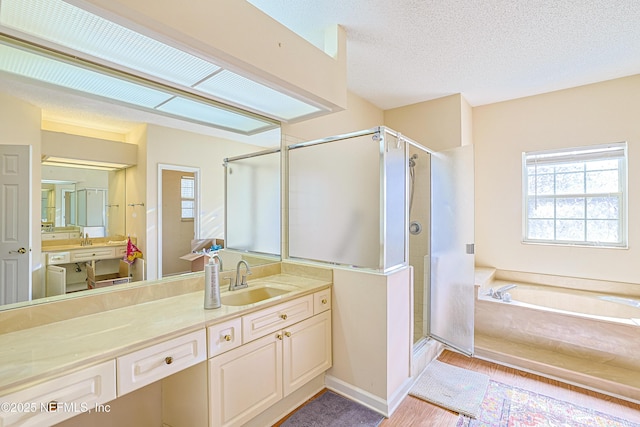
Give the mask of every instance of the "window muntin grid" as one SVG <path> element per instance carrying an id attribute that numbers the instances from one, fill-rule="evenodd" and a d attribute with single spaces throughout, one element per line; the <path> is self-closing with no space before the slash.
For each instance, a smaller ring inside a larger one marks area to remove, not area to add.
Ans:
<path id="1" fill-rule="evenodd" d="M 524 153 L 523 157 L 524 189 L 524 242 L 622 247 L 626 247 L 626 143 L 595 147 L 588 147 L 552 152 Z"/>

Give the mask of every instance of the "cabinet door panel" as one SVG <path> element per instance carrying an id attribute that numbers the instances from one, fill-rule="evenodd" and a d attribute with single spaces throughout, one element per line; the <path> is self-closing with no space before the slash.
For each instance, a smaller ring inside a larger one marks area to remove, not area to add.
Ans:
<path id="1" fill-rule="evenodd" d="M 282 341 L 273 334 L 264 337 L 213 358 L 209 362 L 209 373 L 211 400 L 209 407 L 210 421 L 212 427 L 236 425 L 241 425 L 278 401 L 282 398 Z"/>
<path id="2" fill-rule="evenodd" d="M 321 314 L 289 327 L 285 328 L 283 345 L 284 349 L 283 360 L 284 392 L 285 396 L 294 391 L 318 375 L 330 368 L 332 364 L 331 329 L 331 311 L 326 311 Z"/>

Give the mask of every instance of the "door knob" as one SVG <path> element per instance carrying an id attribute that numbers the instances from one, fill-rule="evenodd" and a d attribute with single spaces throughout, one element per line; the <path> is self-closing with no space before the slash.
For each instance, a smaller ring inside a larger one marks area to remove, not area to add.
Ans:
<path id="1" fill-rule="evenodd" d="M 26 249 L 24 248 L 20 248 L 16 251 L 9 251 L 10 254 L 15 253 L 21 254 L 25 254 L 26 253 Z"/>

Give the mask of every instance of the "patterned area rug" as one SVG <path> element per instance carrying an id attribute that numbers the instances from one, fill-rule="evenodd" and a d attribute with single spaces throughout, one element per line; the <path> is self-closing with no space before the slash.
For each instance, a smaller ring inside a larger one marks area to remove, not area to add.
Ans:
<path id="1" fill-rule="evenodd" d="M 382 415 L 370 409 L 330 391 L 326 391 L 321 395 L 307 403 L 292 414 L 281 426 L 292 427 L 353 427 L 357 426 L 366 427 L 375 427 L 379 425 L 384 418 Z"/>
<path id="2" fill-rule="evenodd" d="M 524 427 L 612 427 L 640 427 L 639 424 L 546 396 L 493 381 L 491 381 L 482 404 L 478 419 L 474 419 L 461 415 L 458 420 L 456 427 L 509 427 L 513 426 Z"/>

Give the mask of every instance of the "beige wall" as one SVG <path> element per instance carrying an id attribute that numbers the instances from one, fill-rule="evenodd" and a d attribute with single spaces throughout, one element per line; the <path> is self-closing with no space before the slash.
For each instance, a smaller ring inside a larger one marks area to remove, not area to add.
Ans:
<path id="1" fill-rule="evenodd" d="M 640 239 L 640 200 L 637 196 L 637 186 L 640 180 L 640 75 L 474 108 L 473 113 L 473 124 L 475 156 L 476 264 L 503 269 L 640 283 L 640 249 L 637 244 Z M 629 227 L 629 249 L 611 249 L 522 244 L 522 197 L 521 152 L 608 143 L 627 140 L 629 147 L 629 205 L 628 209 Z"/>
<path id="2" fill-rule="evenodd" d="M 145 242 L 143 251 L 146 262 L 147 278 L 151 280 L 157 278 L 158 260 L 158 243 L 157 239 L 158 227 L 157 219 L 158 201 L 158 169 L 160 164 L 196 168 L 200 171 L 201 198 L 200 213 L 200 235 L 196 238 L 223 238 L 224 228 L 224 170 L 222 165 L 224 158 L 262 150 L 266 148 L 154 125 L 148 125 L 146 133 L 146 186 L 145 205 L 146 215 Z M 274 141 L 274 146 L 278 145 L 280 141 Z"/>
<path id="3" fill-rule="evenodd" d="M 126 225 L 125 221 L 126 207 L 126 170 L 120 170 L 108 172 L 108 198 L 107 205 L 112 205 L 107 207 L 107 236 L 126 233 Z"/>
<path id="4" fill-rule="evenodd" d="M 438 151 L 463 145 L 463 137 L 465 143 L 469 143 L 470 123 L 470 108 L 468 104 L 460 94 L 456 94 L 437 99 L 384 111 L 384 124 L 410 138 L 422 145 L 433 150 Z"/>
<path id="5" fill-rule="evenodd" d="M 303 141 L 319 139 L 372 128 L 384 124 L 384 118 L 383 111 L 372 104 L 351 93 L 347 93 L 347 109 L 344 111 L 294 124 L 283 124 L 282 129 L 283 136 L 288 144 Z"/>
<path id="6" fill-rule="evenodd" d="M 147 259 L 147 237 L 146 230 L 148 205 L 146 201 L 147 181 L 147 160 L 146 156 L 147 150 L 147 124 L 138 126 L 134 131 L 129 133 L 126 137 L 128 143 L 136 144 L 138 151 L 137 159 L 138 159 L 137 165 L 126 169 L 126 209 L 125 216 L 126 234 L 135 240 L 137 247 L 143 252 L 143 258 Z M 130 204 L 138 204 L 145 203 L 145 207 L 137 206 L 131 207 Z"/>

